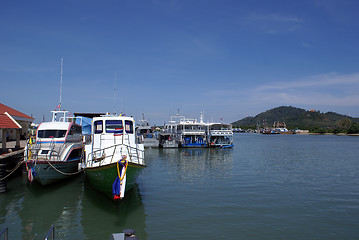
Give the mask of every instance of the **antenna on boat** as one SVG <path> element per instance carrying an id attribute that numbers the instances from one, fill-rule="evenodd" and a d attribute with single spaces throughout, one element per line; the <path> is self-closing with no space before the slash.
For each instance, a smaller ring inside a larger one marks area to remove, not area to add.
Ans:
<path id="1" fill-rule="evenodd" d="M 60 86 L 60 101 L 58 107 L 59 111 L 60 110 L 62 102 L 62 88 L 63 72 L 63 58 L 61 58 L 61 71 Z"/>
<path id="2" fill-rule="evenodd" d="M 200 114 L 200 123 L 203 123 L 203 118 L 204 120 L 203 115 L 203 109 Z"/>
<path id="3" fill-rule="evenodd" d="M 113 114 L 116 114 L 116 72 L 115 72 L 114 87 L 114 101 L 113 110 Z"/>

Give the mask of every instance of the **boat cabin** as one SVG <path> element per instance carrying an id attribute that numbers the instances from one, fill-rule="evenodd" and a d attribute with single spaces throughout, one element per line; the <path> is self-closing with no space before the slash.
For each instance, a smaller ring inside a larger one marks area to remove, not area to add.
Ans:
<path id="1" fill-rule="evenodd" d="M 51 159 L 52 156 L 56 155 L 58 159 L 66 160 L 64 158 L 68 159 L 69 157 L 74 158 L 79 158 L 82 156 L 83 146 L 83 139 L 82 130 L 81 126 L 75 123 L 72 118 L 65 118 L 66 111 L 53 111 L 53 117 L 52 122 L 44 122 L 40 124 L 37 129 L 36 136 L 35 145 L 31 147 L 32 151 L 36 152 L 36 156 L 42 158 Z M 66 156 L 59 157 L 60 154 L 65 153 L 64 149 L 71 146 L 71 150 L 68 154 L 66 158 Z M 63 118 L 58 119 L 55 117 L 59 112 L 63 112 L 64 116 Z"/>
<path id="2" fill-rule="evenodd" d="M 92 143 L 93 145 L 93 150 L 106 148 L 115 144 L 126 144 L 131 145 L 135 144 L 135 131 L 134 122 L 132 117 L 105 115 L 107 116 L 93 118 L 93 124 L 92 129 L 93 139 Z"/>

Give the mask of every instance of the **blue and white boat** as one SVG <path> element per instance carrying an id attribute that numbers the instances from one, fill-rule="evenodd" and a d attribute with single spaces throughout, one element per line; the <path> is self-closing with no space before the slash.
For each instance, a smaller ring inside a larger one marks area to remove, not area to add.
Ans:
<path id="1" fill-rule="evenodd" d="M 207 137 L 206 133 L 207 129 L 207 124 L 203 122 L 203 116 L 201 113 L 201 117 L 199 122 L 197 119 L 189 119 L 185 118 L 181 119 L 177 125 L 177 133 L 179 136 L 179 141 L 180 147 L 190 148 L 191 147 L 207 147 Z"/>
<path id="2" fill-rule="evenodd" d="M 75 123 L 75 119 L 71 117 L 68 117 L 68 111 L 52 111 L 52 122 L 44 122 L 39 125 L 36 134 L 36 139 L 33 144 L 30 140 L 25 149 L 24 158 L 28 172 L 28 177 L 31 182 L 35 180 L 36 181 L 43 185 L 51 184 L 51 183 L 74 176 L 80 172 L 80 164 L 83 160 L 84 156 L 84 145 L 81 125 Z"/>
<path id="3" fill-rule="evenodd" d="M 232 126 L 231 124 L 221 123 L 209 123 L 208 134 L 208 143 L 209 147 L 216 147 L 227 148 L 232 147 L 234 146 L 233 141 L 233 133 Z"/>

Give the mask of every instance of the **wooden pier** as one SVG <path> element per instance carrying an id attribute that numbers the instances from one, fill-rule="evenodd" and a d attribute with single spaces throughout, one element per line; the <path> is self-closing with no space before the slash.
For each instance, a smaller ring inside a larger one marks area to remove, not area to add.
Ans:
<path id="1" fill-rule="evenodd" d="M 3 193 L 7 191 L 7 178 L 12 176 L 15 171 L 16 171 L 23 160 L 24 152 L 24 148 L 18 148 L 20 149 L 14 148 L 15 149 L 10 148 L 5 150 L 7 151 L 6 152 L 0 155 L 0 193 Z"/>

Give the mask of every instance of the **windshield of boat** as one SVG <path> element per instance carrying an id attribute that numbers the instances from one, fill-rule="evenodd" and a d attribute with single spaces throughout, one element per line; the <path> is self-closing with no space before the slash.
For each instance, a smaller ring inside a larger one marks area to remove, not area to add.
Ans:
<path id="1" fill-rule="evenodd" d="M 133 134 L 134 132 L 133 122 L 128 120 L 125 120 L 125 129 L 126 133 Z"/>
<path id="2" fill-rule="evenodd" d="M 68 131 L 64 130 L 52 129 L 54 130 L 39 130 L 38 133 L 38 138 L 64 138 L 66 136 L 66 132 Z"/>
<path id="3" fill-rule="evenodd" d="M 106 133 L 115 133 L 115 130 L 119 130 L 123 129 L 123 127 L 122 120 L 107 120 L 105 121 L 106 129 Z"/>
<path id="4" fill-rule="evenodd" d="M 143 134 L 152 133 L 152 129 L 140 129 L 140 134 Z"/>

